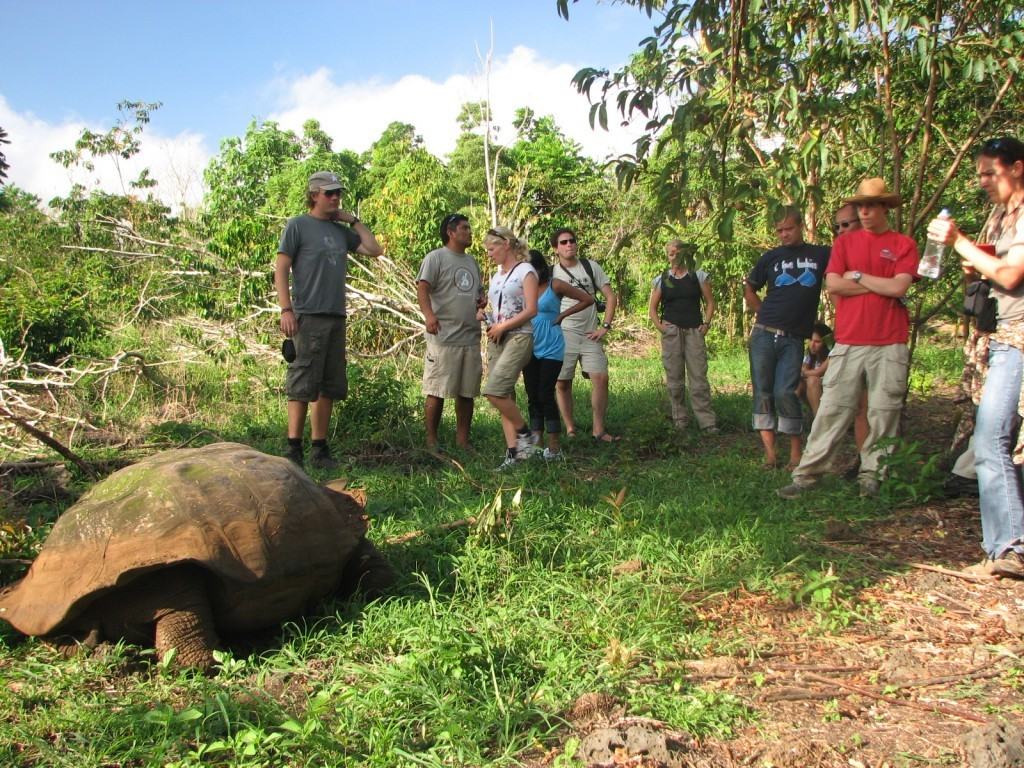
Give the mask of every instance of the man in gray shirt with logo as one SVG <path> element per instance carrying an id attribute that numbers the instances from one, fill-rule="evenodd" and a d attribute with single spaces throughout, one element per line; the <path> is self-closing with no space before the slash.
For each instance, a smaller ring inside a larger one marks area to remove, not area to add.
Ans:
<path id="1" fill-rule="evenodd" d="M 383 251 L 372 233 L 355 214 L 339 209 L 343 187 L 335 173 L 325 171 L 312 174 L 308 181 L 307 204 L 310 213 L 289 219 L 280 240 L 274 273 L 274 280 L 281 312 L 280 327 L 285 336 L 294 342 L 295 357 L 289 363 L 286 379 L 286 394 L 288 401 L 288 458 L 299 465 L 303 464 L 302 438 L 309 403 L 313 403 L 311 420 L 312 466 L 321 469 L 337 468 L 325 441 L 334 401 L 347 396 L 345 332 L 347 263 L 349 251 L 378 257 Z"/>
<path id="2" fill-rule="evenodd" d="M 480 349 L 480 322 L 475 314 L 483 304 L 482 283 L 478 263 L 465 251 L 472 242 L 471 227 L 466 216 L 457 213 L 448 215 L 441 223 L 440 231 L 443 247 L 426 254 L 417 277 L 417 293 L 426 328 L 426 352 L 422 385 L 426 400 L 425 415 L 427 448 L 432 451 L 438 451 L 438 433 L 445 399 L 455 398 L 456 424 L 456 444 L 461 448 L 468 448 L 475 396 L 479 396 L 482 373 Z"/>

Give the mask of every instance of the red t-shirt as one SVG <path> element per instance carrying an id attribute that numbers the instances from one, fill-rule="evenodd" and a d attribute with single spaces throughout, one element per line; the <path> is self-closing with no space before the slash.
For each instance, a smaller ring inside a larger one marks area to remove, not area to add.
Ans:
<path id="1" fill-rule="evenodd" d="M 832 247 L 832 255 L 826 273 L 842 276 L 846 271 L 856 270 L 872 276 L 890 278 L 898 274 L 916 275 L 919 258 L 916 243 L 910 237 L 891 230 L 878 234 L 863 229 L 847 233 L 837 238 Z M 907 342 L 910 315 L 900 300 L 868 292 L 864 295 L 835 297 L 836 309 L 834 336 L 838 343 L 853 345 L 878 346 Z"/>

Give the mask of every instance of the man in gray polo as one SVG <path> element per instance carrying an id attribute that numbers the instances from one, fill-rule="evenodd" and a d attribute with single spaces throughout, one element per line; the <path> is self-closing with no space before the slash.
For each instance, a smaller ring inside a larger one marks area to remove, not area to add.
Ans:
<path id="1" fill-rule="evenodd" d="M 311 466 L 320 469 L 332 469 L 338 466 L 327 445 L 327 432 L 334 401 L 346 398 L 347 391 L 345 333 L 347 264 L 349 251 L 378 257 L 383 251 L 373 234 L 355 214 L 339 209 L 343 187 L 335 173 L 324 171 L 313 174 L 308 180 L 307 203 L 309 213 L 289 219 L 280 240 L 274 273 L 274 280 L 281 312 L 280 327 L 285 336 L 294 341 L 295 358 L 289 362 L 286 380 L 286 395 L 288 400 L 287 457 L 300 466 L 304 463 L 302 439 L 309 402 L 313 404 L 311 420 Z"/>
<path id="2" fill-rule="evenodd" d="M 422 262 L 417 278 L 418 301 L 423 314 L 426 333 L 426 350 L 422 386 L 425 397 L 425 420 L 427 449 L 433 452 L 439 450 L 438 434 L 445 399 L 454 399 L 456 416 L 456 445 L 464 449 L 469 447 L 474 398 L 480 395 L 482 371 L 480 348 L 481 334 L 477 311 L 484 304 L 480 271 L 476 260 L 465 251 L 472 243 L 471 226 L 466 216 L 456 213 L 445 216 L 440 225 L 442 247 L 428 253 Z"/>

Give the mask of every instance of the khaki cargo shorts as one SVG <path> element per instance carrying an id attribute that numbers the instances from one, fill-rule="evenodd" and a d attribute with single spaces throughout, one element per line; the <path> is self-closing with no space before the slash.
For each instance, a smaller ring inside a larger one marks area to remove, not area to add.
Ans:
<path id="1" fill-rule="evenodd" d="M 507 334 L 502 342 L 498 344 L 492 342 L 488 343 L 488 374 L 486 383 L 483 389 L 483 394 L 499 397 L 505 397 L 514 395 L 516 384 L 522 371 L 531 360 L 533 347 L 533 336 L 529 333 L 519 333 L 517 334 Z"/>
<path id="2" fill-rule="evenodd" d="M 427 334 L 422 387 L 423 395 L 446 399 L 458 397 L 473 398 L 479 396 L 482 376 L 482 362 L 479 344 L 453 346 L 439 344 L 432 334 Z"/>
<path id="3" fill-rule="evenodd" d="M 602 343 L 588 338 L 586 334 L 563 329 L 565 348 L 563 360 L 563 366 L 558 376 L 558 380 L 572 380 L 578 362 L 585 374 L 608 374 L 608 359 Z"/>

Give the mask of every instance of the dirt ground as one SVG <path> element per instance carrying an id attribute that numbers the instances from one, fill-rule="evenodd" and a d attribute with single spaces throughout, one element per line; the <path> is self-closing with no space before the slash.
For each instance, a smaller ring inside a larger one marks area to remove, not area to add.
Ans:
<path id="1" fill-rule="evenodd" d="M 978 499 L 961 497 L 893 511 L 888 518 L 861 528 L 841 523 L 826 527 L 826 539 L 807 544 L 824 562 L 830 554 L 856 557 L 865 586 L 853 598 L 863 617 L 823 627 L 822 611 L 764 594 L 737 592 L 701 607 L 702 618 L 718 627 L 722 646 L 745 648 L 744 656 L 698 659 L 684 665 L 670 678 L 735 694 L 757 713 L 755 720 L 732 738 L 696 740 L 655 721 L 632 717 L 613 698 L 585 695 L 567 715 L 580 744 L 576 756 L 595 766 L 658 766 L 704 768 L 715 766 L 887 768 L 942 765 L 994 768 L 1024 765 L 1024 679 L 1020 657 L 1024 650 L 1024 582 L 971 576 L 961 569 L 981 560 Z M 909 404 L 907 435 L 937 447 L 947 445 L 953 429 L 953 409 L 945 396 Z M 557 749 L 531 765 L 556 765 L 561 753 Z"/>

